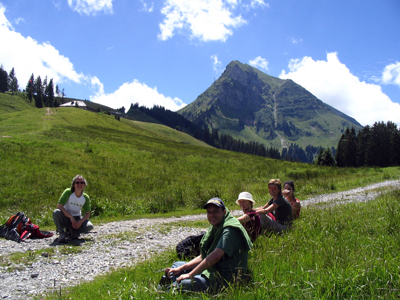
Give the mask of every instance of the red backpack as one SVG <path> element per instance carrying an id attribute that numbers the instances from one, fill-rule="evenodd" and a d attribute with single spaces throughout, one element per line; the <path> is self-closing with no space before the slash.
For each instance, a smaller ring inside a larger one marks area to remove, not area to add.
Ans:
<path id="1" fill-rule="evenodd" d="M 50 237 L 54 234 L 50 232 L 40 231 L 39 226 L 32 223 L 30 219 L 22 212 L 18 212 L 9 218 L 0 228 L 0 237 L 4 237 L 4 238 L 18 242 L 25 241 L 27 238 L 32 237 L 41 238 Z"/>

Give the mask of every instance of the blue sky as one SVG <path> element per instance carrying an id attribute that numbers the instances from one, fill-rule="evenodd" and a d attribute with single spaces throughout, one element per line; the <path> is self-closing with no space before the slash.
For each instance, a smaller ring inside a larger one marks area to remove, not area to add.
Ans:
<path id="1" fill-rule="evenodd" d="M 174 111 L 192 102 L 220 76 L 227 64 L 233 60 L 249 64 L 272 76 L 292 79 L 326 103 L 353 117 L 363 125 L 371 125 L 377 121 L 392 121 L 400 124 L 400 0 L 352 0 L 246 0 L 167 0 L 163 1 L 131 0 L 0 0 L 0 63 L 8 73 L 14 66 L 21 90 L 25 87 L 31 75 L 52 78 L 68 97 L 91 100 L 114 108 L 129 107 L 132 102 L 151 107 L 156 103 Z"/>

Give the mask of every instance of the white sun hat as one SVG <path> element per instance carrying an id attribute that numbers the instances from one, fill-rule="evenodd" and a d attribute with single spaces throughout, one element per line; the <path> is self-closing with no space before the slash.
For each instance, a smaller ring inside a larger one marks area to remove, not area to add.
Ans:
<path id="1" fill-rule="evenodd" d="M 247 192 L 243 192 L 241 193 L 240 193 L 237 200 L 236 199 L 236 204 L 239 205 L 239 200 L 247 200 L 251 202 L 253 206 L 255 203 L 255 201 L 254 201 L 251 193 Z"/>

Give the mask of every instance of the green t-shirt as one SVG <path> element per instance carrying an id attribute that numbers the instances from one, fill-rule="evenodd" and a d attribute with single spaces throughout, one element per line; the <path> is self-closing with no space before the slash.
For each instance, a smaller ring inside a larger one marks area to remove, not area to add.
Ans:
<path id="1" fill-rule="evenodd" d="M 248 250 L 246 246 L 246 242 L 244 239 L 242 234 L 239 229 L 230 226 L 223 229 L 221 236 L 216 247 L 222 249 L 225 253 L 221 259 L 207 272 L 202 273 L 209 278 L 210 282 L 220 285 L 226 285 L 227 282 L 232 282 L 234 278 L 238 273 L 243 274 L 247 271 L 248 255 Z"/>

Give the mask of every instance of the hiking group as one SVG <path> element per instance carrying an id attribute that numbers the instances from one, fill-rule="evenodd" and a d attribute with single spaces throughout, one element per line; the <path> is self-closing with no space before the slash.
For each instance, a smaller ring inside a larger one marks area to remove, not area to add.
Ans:
<path id="1" fill-rule="evenodd" d="M 180 261 L 175 262 L 171 267 L 167 267 L 158 288 L 170 290 L 177 289 L 184 291 L 217 291 L 230 283 L 239 281 L 246 277 L 247 270 L 248 254 L 259 234 L 263 232 L 283 233 L 291 227 L 293 219 L 299 217 L 300 209 L 300 201 L 294 197 L 294 185 L 293 181 L 284 182 L 284 191 L 280 179 L 271 179 L 268 184 L 269 193 L 272 198 L 263 206 L 254 209 L 255 203 L 251 193 L 247 192 L 240 193 L 236 202 L 242 209 L 244 214 L 238 218 L 234 217 L 221 199 L 215 198 L 209 199 L 204 206 L 210 226 L 202 238 L 199 245 L 200 254 L 188 262 Z M 72 179 L 71 187 L 64 190 L 53 213 L 54 222 L 59 233 L 58 243 L 79 237 L 79 233 L 86 233 L 93 229 L 93 225 L 89 220 L 91 208 L 89 196 L 83 192 L 88 183 L 80 174 Z"/>
<path id="2" fill-rule="evenodd" d="M 200 291 L 217 291 L 233 282 L 244 281 L 247 277 L 248 253 L 259 235 L 264 232 L 280 234 L 287 231 L 292 225 L 293 219 L 299 218 L 300 210 L 300 201 L 293 196 L 295 190 L 293 181 L 285 181 L 283 191 L 280 179 L 271 179 L 268 184 L 269 193 L 272 198 L 263 206 L 255 208 L 255 201 L 251 193 L 247 192 L 240 193 L 236 202 L 243 211 L 243 215 L 237 218 L 233 216 L 222 200 L 218 198 L 210 198 L 204 206 L 210 226 L 201 238 L 197 237 L 197 247 L 199 254 L 189 262 L 177 261 L 171 267 L 167 267 L 158 287 L 165 290 Z M 78 175 L 73 178 L 70 188 L 65 189 L 60 197 L 56 208 L 53 212 L 53 219 L 59 235 L 58 242 L 62 243 L 72 239 L 78 238 L 81 233 L 87 233 L 93 229 L 93 225 L 89 220 L 91 208 L 89 196 L 84 192 L 87 182 L 82 175 Z M 37 237 L 50 237 L 52 233 L 45 235 L 22 213 L 18 213 L 10 218 L 8 222 L 0 228 L 0 235 L 19 242 L 23 240 L 18 230 L 24 230 L 24 236 L 31 234 Z M 29 227 L 31 231 L 27 235 L 25 232 Z"/>
<path id="3" fill-rule="evenodd" d="M 255 202 L 250 192 L 241 192 L 236 202 L 242 209 L 244 214 L 236 219 L 225 206 L 224 202 L 218 198 L 212 198 L 204 205 L 210 225 L 200 242 L 200 254 L 188 262 L 178 261 L 171 266 L 166 268 L 157 289 L 169 290 L 194 291 L 204 291 L 215 292 L 231 283 L 246 280 L 247 274 L 248 253 L 259 234 L 263 232 L 282 233 L 288 230 L 292 225 L 293 219 L 298 218 L 300 211 L 300 201 L 294 197 L 294 185 L 293 181 L 284 182 L 284 191 L 279 179 L 271 179 L 268 184 L 269 193 L 273 197 L 264 206 L 253 209 Z"/>

